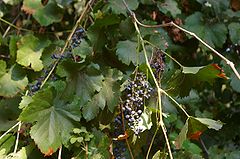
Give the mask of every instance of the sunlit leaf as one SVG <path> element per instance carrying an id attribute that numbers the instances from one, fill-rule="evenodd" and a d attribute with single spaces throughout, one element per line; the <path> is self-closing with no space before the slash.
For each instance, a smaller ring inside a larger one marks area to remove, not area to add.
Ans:
<path id="1" fill-rule="evenodd" d="M 9 71 L 4 73 L 4 67 L 6 67 L 7 66 L 3 63 L 5 62 L 0 61 L 0 65 L 2 65 L 2 67 L 0 71 L 0 96 L 8 97 L 12 97 L 18 93 L 19 92 L 23 90 L 24 90 L 28 83 L 28 81 L 27 77 L 26 77 L 21 69 L 21 68 L 18 67 L 14 65 L 10 69 Z"/>
<path id="2" fill-rule="evenodd" d="M 3 137 L 0 141 L 0 150 L 4 150 L 3 149 L 5 150 L 4 154 L 7 155 L 11 150 L 14 144 L 15 140 L 15 136 L 14 136 L 11 134 L 7 134 L 7 135 Z M 1 155 L 0 157 L 1 159 Z"/>
<path id="3" fill-rule="evenodd" d="M 21 121 L 30 122 L 37 122 L 32 127 L 30 133 L 31 136 L 41 151 L 43 153 L 48 156 L 55 152 L 62 144 L 66 144 L 70 137 L 70 133 L 74 127 L 73 122 L 76 121 L 80 121 L 81 116 L 80 111 L 80 106 L 73 104 L 68 104 L 63 101 L 59 98 L 60 94 L 55 97 L 53 92 L 56 90 L 51 87 L 43 91 L 41 91 L 34 95 L 32 99 L 33 101 L 25 108 L 23 110 L 19 118 Z"/>
<path id="4" fill-rule="evenodd" d="M 121 85 L 116 82 L 121 79 L 122 73 L 114 69 L 108 69 L 106 72 L 106 76 L 103 81 L 101 90 L 83 107 L 83 115 L 84 117 L 87 121 L 93 119 L 98 114 L 99 110 L 99 108 L 104 109 L 107 104 L 109 110 L 112 112 L 116 106 L 119 100 L 120 92 L 119 90 Z"/>
<path id="5" fill-rule="evenodd" d="M 24 147 L 22 147 L 20 151 L 19 149 L 19 151 L 15 153 L 11 153 L 7 156 L 6 157 L 5 159 L 27 159 L 28 158 L 27 155 L 26 148 Z"/>
<path id="6" fill-rule="evenodd" d="M 55 22 L 60 22 L 62 18 L 62 10 L 57 4 L 55 1 L 51 0 L 48 1 L 47 5 L 43 6 L 43 5 L 40 0 L 31 1 L 33 0 L 24 0 L 22 8 L 25 12 L 29 14 L 33 14 L 33 16 L 41 25 L 46 26 L 47 26 Z"/>
<path id="7" fill-rule="evenodd" d="M 43 65 L 41 59 L 42 53 L 45 47 L 47 47 L 50 43 L 50 41 L 48 40 L 39 40 L 38 38 L 31 34 L 29 34 L 23 37 L 22 37 L 18 45 L 17 58 L 17 63 L 26 67 L 30 67 L 35 71 L 40 71 L 43 67 Z"/>
<path id="8" fill-rule="evenodd" d="M 191 90 L 192 89 L 197 88 L 199 85 L 200 84 L 204 82 L 209 82 L 207 83 L 212 84 L 216 78 L 219 78 L 228 79 L 223 70 L 216 64 L 212 64 L 208 65 L 199 67 L 183 67 L 182 73 L 178 72 L 170 83 L 171 83 L 170 87 L 175 87 L 174 89 L 175 93 L 179 93 L 179 94 L 181 97 L 188 96 L 188 95 Z"/>
<path id="9" fill-rule="evenodd" d="M 188 118 L 184 126 L 181 130 L 181 131 L 176 139 L 174 143 L 177 149 L 180 149 L 183 143 L 187 138 L 188 128 L 188 123 L 189 119 Z"/>
<path id="10" fill-rule="evenodd" d="M 203 132 L 207 129 L 211 129 L 218 130 L 222 128 L 223 124 L 222 122 L 213 120 L 211 119 L 205 118 L 201 118 L 189 117 L 186 122 L 180 133 L 176 139 L 175 144 L 175 145 L 177 149 L 180 149 L 183 143 L 187 138 L 192 139 L 199 140 L 200 137 Z"/>

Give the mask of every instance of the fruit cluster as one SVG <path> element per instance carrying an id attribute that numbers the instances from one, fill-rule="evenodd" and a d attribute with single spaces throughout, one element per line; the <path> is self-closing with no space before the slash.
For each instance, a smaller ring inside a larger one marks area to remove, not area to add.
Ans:
<path id="1" fill-rule="evenodd" d="M 156 79 L 159 79 L 161 74 L 164 70 L 165 66 L 165 55 L 161 50 L 157 49 L 154 53 L 152 59 L 150 61 L 150 65 L 154 73 Z"/>
<path id="2" fill-rule="evenodd" d="M 142 119 L 140 117 L 142 113 L 143 113 L 145 100 L 149 98 L 153 90 L 146 78 L 146 75 L 140 72 L 137 72 L 135 77 L 133 80 L 129 80 L 125 90 L 126 96 L 124 101 L 123 102 L 123 106 L 122 108 L 125 120 L 131 130 L 137 135 L 142 132 L 143 128 L 139 125 L 139 121 L 140 123 Z"/>
<path id="3" fill-rule="evenodd" d="M 68 49 L 69 50 L 63 53 L 64 54 L 55 53 L 51 55 L 51 58 L 57 60 L 62 60 L 66 58 L 73 58 L 72 51 L 75 48 L 79 46 L 84 36 L 84 32 L 85 32 L 83 28 L 78 28 L 74 33 L 71 40 L 70 45 Z M 43 74 L 43 75 L 35 81 L 33 82 L 36 84 L 31 84 L 29 85 L 30 89 L 30 95 L 32 95 L 37 91 L 39 90 L 42 84 L 42 82 L 48 75 L 48 74 L 54 65 L 53 63 L 47 68 L 42 70 Z M 52 75 L 52 79 L 55 79 L 55 77 L 56 76 Z"/>

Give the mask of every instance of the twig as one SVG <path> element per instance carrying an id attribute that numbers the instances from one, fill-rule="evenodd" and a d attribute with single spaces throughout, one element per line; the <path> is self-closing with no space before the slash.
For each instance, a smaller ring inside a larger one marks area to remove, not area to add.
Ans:
<path id="1" fill-rule="evenodd" d="M 11 27 L 11 26 L 10 24 L 4 33 L 2 37 L 5 38 L 5 37 L 10 29 Z M 18 14 L 13 21 L 12 24 L 14 24 L 18 18 L 20 14 Z"/>
<path id="2" fill-rule="evenodd" d="M 17 151 L 17 149 L 19 141 L 20 130 L 21 130 L 22 123 L 21 120 L 18 126 L 18 129 L 17 134 L 16 141 L 14 149 L 14 153 L 18 152 Z"/>
<path id="3" fill-rule="evenodd" d="M 149 157 L 149 156 L 151 149 L 152 146 L 155 138 L 159 129 L 159 126 L 158 126 L 153 136 L 150 144 L 147 152 L 146 159 L 150 158 Z"/>
<path id="4" fill-rule="evenodd" d="M 1 21 L 16 29 L 19 30 L 25 31 L 32 32 L 32 30 L 30 30 L 18 27 L 15 25 L 9 22 L 8 21 L 1 18 L 0 17 L 0 21 Z"/>
<path id="5" fill-rule="evenodd" d="M 212 51 L 219 57 L 226 62 L 226 64 L 230 66 L 234 73 L 240 81 L 240 75 L 235 67 L 234 63 L 226 58 L 226 57 L 221 54 L 213 48 L 199 37 L 194 33 L 183 28 L 176 24 L 172 21 L 168 23 L 157 25 L 150 25 L 142 24 L 141 21 L 140 23 L 136 17 L 135 13 L 130 10 L 129 11 L 131 14 L 133 18 L 136 23 L 143 27 L 150 28 L 166 27 L 173 26 L 190 35 L 194 37 L 198 40 L 205 46 Z M 126 2 L 124 2 L 125 4 L 126 6 Z"/>
<path id="6" fill-rule="evenodd" d="M 59 149 L 58 155 L 58 159 L 61 159 L 62 149 L 62 145 Z"/>
<path id="7" fill-rule="evenodd" d="M 227 63 L 226 64 L 230 66 L 234 73 L 238 78 L 240 81 L 240 76 L 238 72 L 235 67 L 233 62 L 229 60 L 217 51 L 214 49 L 208 44 L 200 38 L 194 33 L 187 30 L 181 27 L 173 22 L 170 22 L 171 25 L 176 27 L 184 32 L 189 34 L 190 35 L 194 37 L 198 40 L 209 49 L 212 51 L 223 60 Z"/>
<path id="8" fill-rule="evenodd" d="M 163 131 L 164 136 L 167 146 L 170 158 L 170 159 L 174 159 L 173 158 L 170 145 L 169 142 L 165 129 L 165 128 L 162 117 L 162 113 L 161 98 L 161 90 L 157 80 L 156 79 L 150 65 L 148 61 L 147 53 L 145 48 L 144 41 L 141 35 L 140 31 L 136 22 L 134 21 L 133 21 L 135 28 L 139 36 L 143 50 L 146 62 L 146 64 L 150 73 L 153 78 L 155 84 L 157 88 L 158 98 L 158 104 L 160 116 L 160 125 Z M 127 5 L 125 1 L 125 0 L 122 1 L 124 2 L 126 6 Z"/>
<path id="9" fill-rule="evenodd" d="M 0 140 L 5 136 L 16 127 L 21 123 L 20 121 L 14 125 L 9 129 L 2 135 L 1 134 Z"/>
<path id="10" fill-rule="evenodd" d="M 79 18 L 73 28 L 70 34 L 67 39 L 65 44 L 62 50 L 61 51 L 60 55 L 62 55 L 67 47 L 75 31 L 84 17 L 86 13 L 91 5 L 95 0 L 90 0 L 87 4 Z M 55 68 L 60 60 L 61 59 L 57 59 L 53 65 L 52 69 L 49 72 L 47 76 L 42 83 L 40 87 L 40 89 L 42 88 L 49 78 L 55 69 Z"/>
<path id="11" fill-rule="evenodd" d="M 201 137 L 199 137 L 199 140 L 204 153 L 204 158 L 207 159 L 209 158 L 209 154 L 207 149 Z"/>
<path id="12" fill-rule="evenodd" d="M 188 118 L 190 117 L 190 116 L 182 106 L 171 96 L 165 91 L 164 90 L 160 88 L 161 90 L 160 91 L 166 95 L 167 97 L 168 95 L 168 99 L 169 98 L 181 109 Z"/>

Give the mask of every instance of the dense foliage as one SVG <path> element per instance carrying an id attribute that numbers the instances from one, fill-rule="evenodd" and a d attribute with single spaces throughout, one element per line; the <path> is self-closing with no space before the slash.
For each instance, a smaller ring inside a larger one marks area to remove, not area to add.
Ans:
<path id="1" fill-rule="evenodd" d="M 213 48 L 234 63 L 240 73 L 240 1 L 234 0 L 97 0 L 0 0 L 0 158 L 22 159 L 31 158 L 92 158 L 101 159 L 114 158 L 118 159 L 131 158 L 191 158 L 237 159 L 240 155 L 240 127 L 239 123 L 240 89 L 240 81 L 224 59 L 217 56 L 209 49 Z M 208 47 L 194 37 L 189 35 L 189 31 L 207 43 Z M 156 24 L 165 24 L 162 28 Z M 181 27 L 174 27 L 172 23 Z"/>

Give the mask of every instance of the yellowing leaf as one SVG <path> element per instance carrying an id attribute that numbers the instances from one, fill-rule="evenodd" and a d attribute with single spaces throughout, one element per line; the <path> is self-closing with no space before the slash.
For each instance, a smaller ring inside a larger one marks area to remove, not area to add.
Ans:
<path id="1" fill-rule="evenodd" d="M 22 73 L 20 68 L 14 65 L 9 71 L 4 73 L 4 69 L 0 70 L 0 96 L 8 97 L 12 97 L 18 93 L 19 92 L 23 90 L 24 90 L 28 83 L 28 79 Z M 0 60 L 0 65 L 4 66 L 2 62 Z"/>
<path id="2" fill-rule="evenodd" d="M 46 40 L 40 40 L 34 36 L 30 34 L 23 37 L 21 39 L 18 45 L 17 58 L 17 63 L 26 67 L 30 67 L 35 71 L 40 71 L 43 67 L 43 65 L 41 59 L 42 53 L 45 47 L 47 47 L 50 43 L 50 41 Z"/>

